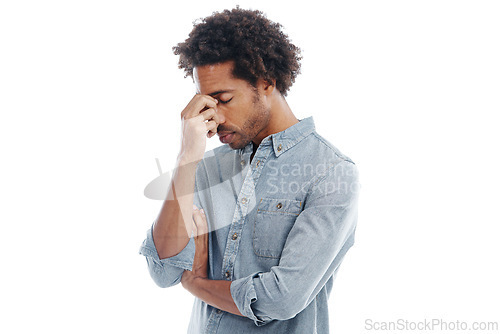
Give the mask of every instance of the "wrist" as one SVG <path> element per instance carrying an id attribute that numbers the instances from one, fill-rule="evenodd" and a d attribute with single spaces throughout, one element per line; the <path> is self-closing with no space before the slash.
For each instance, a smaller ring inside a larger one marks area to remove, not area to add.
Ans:
<path id="1" fill-rule="evenodd" d="M 189 289 L 192 283 L 194 276 L 192 272 L 193 271 L 186 270 L 185 269 L 181 278 L 181 283 L 184 288 L 189 291 Z"/>
<path id="2" fill-rule="evenodd" d="M 181 283 L 183 287 L 194 295 L 194 291 L 197 285 L 200 281 L 200 280 L 204 278 L 195 275 L 192 271 L 185 270 L 183 274 L 183 276 L 181 280 Z"/>
<path id="3" fill-rule="evenodd" d="M 196 157 L 193 155 L 183 151 L 182 151 L 178 154 L 177 159 L 177 164 L 180 166 L 184 166 L 189 165 L 196 166 L 198 162 L 202 160 L 202 157 Z"/>

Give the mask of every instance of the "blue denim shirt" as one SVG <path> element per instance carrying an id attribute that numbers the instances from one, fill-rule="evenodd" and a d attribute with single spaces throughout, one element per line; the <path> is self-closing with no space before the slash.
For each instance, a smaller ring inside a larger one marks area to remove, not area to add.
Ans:
<path id="1" fill-rule="evenodd" d="M 243 317 L 217 309 L 195 297 L 188 333 L 226 334 L 241 333 L 283 333 L 318 334 L 329 333 L 328 300 L 336 273 L 348 249 L 353 245 L 357 218 L 358 180 L 357 166 L 350 159 L 316 132 L 312 115 L 282 131 L 264 138 L 250 162 L 254 144 L 250 142 L 245 148 L 234 150 L 225 144 L 205 153 L 196 170 L 194 204 L 205 211 L 209 228 L 209 251 L 208 278 L 215 280 L 231 280 L 230 293 Z M 150 275 L 159 287 L 169 287 L 179 283 L 184 270 L 191 270 L 195 251 L 193 237 L 180 253 L 170 258 L 160 259 L 153 243 L 151 226 L 139 252 L 146 257 Z"/>

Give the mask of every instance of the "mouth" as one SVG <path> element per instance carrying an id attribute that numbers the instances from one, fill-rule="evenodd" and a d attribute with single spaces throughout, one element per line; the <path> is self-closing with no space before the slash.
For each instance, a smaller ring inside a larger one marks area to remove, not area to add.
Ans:
<path id="1" fill-rule="evenodd" d="M 222 143 L 227 144 L 231 142 L 235 134 L 235 132 L 230 132 L 232 133 L 223 133 L 219 134 L 218 132 L 219 138 L 219 139 Z"/>

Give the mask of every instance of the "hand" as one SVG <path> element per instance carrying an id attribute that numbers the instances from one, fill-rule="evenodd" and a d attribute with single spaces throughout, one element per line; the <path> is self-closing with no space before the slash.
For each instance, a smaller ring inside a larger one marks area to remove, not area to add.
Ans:
<path id="1" fill-rule="evenodd" d="M 181 150 L 180 155 L 185 157 L 194 162 L 200 161 L 203 157 L 206 147 L 206 137 L 211 138 L 217 133 L 217 128 L 221 120 L 216 111 L 218 100 L 208 95 L 204 95 L 196 94 L 181 113 L 182 127 Z"/>
<path id="2" fill-rule="evenodd" d="M 199 210 L 196 206 L 193 205 L 194 234 L 195 248 L 195 254 L 192 269 L 192 271 L 186 270 L 184 271 L 181 279 L 181 283 L 185 288 L 189 290 L 189 284 L 196 278 L 208 278 L 207 269 L 208 271 L 208 224 L 203 209 Z"/>

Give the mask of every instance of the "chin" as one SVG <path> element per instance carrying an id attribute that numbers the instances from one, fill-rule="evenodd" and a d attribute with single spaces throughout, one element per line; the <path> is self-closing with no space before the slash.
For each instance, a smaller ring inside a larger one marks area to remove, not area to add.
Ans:
<path id="1" fill-rule="evenodd" d="M 239 149 L 245 148 L 248 143 L 245 143 L 241 141 L 235 141 L 227 144 L 230 148 L 234 150 Z"/>
<path id="2" fill-rule="evenodd" d="M 246 146 L 242 146 L 238 143 L 235 143 L 234 142 L 226 144 L 232 149 L 234 150 L 243 148 Z"/>

